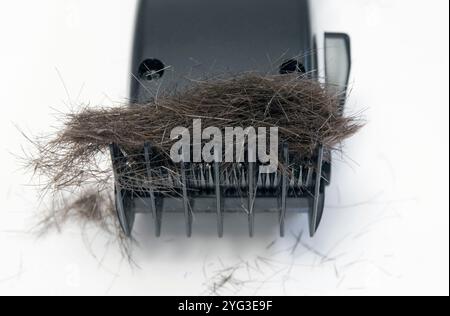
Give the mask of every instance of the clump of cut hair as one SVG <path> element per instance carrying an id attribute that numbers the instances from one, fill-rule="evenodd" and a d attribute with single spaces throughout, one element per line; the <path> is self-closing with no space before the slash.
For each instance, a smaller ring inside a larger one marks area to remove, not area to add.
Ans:
<path id="1" fill-rule="evenodd" d="M 37 173 L 46 179 L 45 189 L 55 192 L 95 185 L 100 192 L 104 190 L 113 191 L 113 180 L 110 162 L 109 146 L 114 143 L 120 146 L 132 160 L 135 156 L 135 166 L 125 172 L 133 173 L 133 181 L 130 180 L 128 189 L 139 190 L 148 185 L 138 179 L 147 179 L 147 171 L 142 160 L 144 143 L 149 142 L 158 160 L 158 166 L 165 169 L 167 173 L 179 174 L 179 169 L 171 161 L 169 153 L 174 141 L 170 139 L 171 129 L 181 126 L 191 128 L 194 119 L 201 119 L 204 127 L 214 126 L 224 131 L 227 126 L 256 127 L 278 127 L 280 142 L 289 144 L 289 151 L 305 159 L 312 158 L 318 145 L 323 145 L 328 153 L 339 149 L 343 141 L 357 132 L 363 124 L 359 115 L 343 115 L 340 104 L 342 99 L 335 89 L 305 76 L 289 75 L 264 75 L 256 73 L 247 73 L 225 78 L 193 82 L 190 86 L 182 90 L 161 95 L 145 104 L 134 104 L 125 106 L 111 107 L 82 108 L 77 111 L 63 115 L 63 126 L 52 137 L 33 141 L 37 152 L 30 160 L 30 164 Z M 99 212 L 95 208 L 90 211 L 83 202 L 92 202 L 93 196 L 87 196 L 85 201 L 81 200 L 70 210 L 89 221 L 98 221 Z M 167 182 L 156 174 L 151 185 L 158 190 L 167 190 Z"/>

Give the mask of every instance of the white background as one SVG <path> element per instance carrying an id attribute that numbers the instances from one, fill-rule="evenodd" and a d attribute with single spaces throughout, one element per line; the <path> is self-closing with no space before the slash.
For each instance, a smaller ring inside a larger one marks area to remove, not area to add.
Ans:
<path id="1" fill-rule="evenodd" d="M 23 171 L 15 155 L 29 147 L 15 126 L 33 134 L 48 132 L 57 123 L 53 114 L 68 107 L 68 102 L 104 105 L 125 100 L 128 92 L 129 66 L 136 2 L 121 0 L 49 0 L 31 1 L 2 1 L 0 5 L 0 169 L 0 294 L 88 295 L 119 294 L 171 294 L 188 295 L 205 294 L 214 281 L 214 271 L 248 262 L 250 274 L 242 269 L 232 276 L 237 286 L 221 288 L 221 294 L 364 295 L 449 294 L 449 252 L 448 139 L 449 135 L 448 64 L 448 1 L 376 0 L 315 0 L 312 5 L 315 10 L 314 24 L 326 30 L 347 32 L 351 35 L 353 50 L 352 92 L 348 107 L 351 111 L 364 109 L 368 123 L 362 132 L 346 143 L 346 161 L 335 160 L 332 184 L 328 191 L 326 212 L 318 234 L 314 239 L 304 238 L 293 254 L 288 250 L 295 242 L 293 235 L 283 240 L 276 239 L 275 219 L 257 218 L 257 236 L 253 240 L 246 237 L 246 219 L 226 218 L 226 236 L 222 241 L 215 237 L 214 219 L 197 218 L 193 240 L 186 240 L 183 235 L 183 218 L 167 219 L 161 240 L 153 239 L 150 219 L 138 217 L 137 234 L 140 244 L 133 253 L 139 267 L 132 267 L 122 259 L 116 247 L 107 244 L 109 238 L 91 229 L 84 235 L 76 225 L 70 225 L 62 234 L 54 233 L 40 239 L 29 232 L 35 221 L 35 216 L 45 205 L 40 202 L 29 173 Z M 290 230 L 294 235 L 307 228 L 306 218 L 299 216 L 289 219 Z M 275 239 L 275 245 L 267 247 Z"/>

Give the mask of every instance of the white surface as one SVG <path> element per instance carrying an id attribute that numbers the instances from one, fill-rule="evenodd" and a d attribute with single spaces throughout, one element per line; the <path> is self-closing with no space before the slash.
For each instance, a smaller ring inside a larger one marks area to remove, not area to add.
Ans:
<path id="1" fill-rule="evenodd" d="M 269 250 L 265 248 L 276 237 L 276 228 L 257 219 L 257 236 L 252 240 L 247 238 L 245 217 L 238 220 L 226 217 L 225 239 L 215 239 L 214 219 L 197 218 L 193 240 L 183 238 L 183 220 L 166 219 L 164 237 L 157 241 L 147 229 L 143 218 L 138 225 L 140 247 L 134 252 L 139 268 L 130 268 L 113 246 L 106 247 L 107 238 L 92 231 L 85 238 L 75 225 L 61 234 L 54 233 L 40 240 L 28 233 L 39 205 L 35 188 L 28 186 L 30 175 L 24 173 L 13 153 L 18 154 L 26 143 L 14 125 L 32 133 L 46 133 L 55 122 L 54 109 L 65 110 L 68 99 L 62 80 L 72 101 L 94 104 L 108 104 L 126 99 L 135 1 L 78 1 L 43 0 L 39 1 L 3 1 L 0 5 L 1 182 L 0 187 L 0 294 L 78 294 L 204 294 L 213 271 L 243 259 L 255 267 L 249 277 L 245 271 L 237 271 L 236 279 L 251 281 L 243 285 L 239 294 L 351 295 L 386 294 L 449 294 L 449 252 L 448 139 L 449 131 L 448 68 L 448 1 L 377 0 L 315 0 L 312 5 L 319 13 L 313 23 L 327 30 L 348 32 L 352 37 L 353 67 L 352 75 L 353 91 L 348 107 L 354 110 L 366 109 L 368 124 L 361 133 L 346 143 L 346 162 L 335 161 L 332 186 L 328 190 L 327 209 L 317 237 L 312 240 L 305 238 L 293 256 L 282 252 L 296 243 L 293 237 L 278 241 Z M 305 217 L 290 220 L 290 229 L 295 233 L 307 229 Z M 93 240 L 96 257 L 91 254 L 85 242 Z M 259 256 L 272 259 L 267 265 Z M 226 288 L 221 294 L 233 294 Z M 230 224 L 235 232 L 230 236 Z"/>

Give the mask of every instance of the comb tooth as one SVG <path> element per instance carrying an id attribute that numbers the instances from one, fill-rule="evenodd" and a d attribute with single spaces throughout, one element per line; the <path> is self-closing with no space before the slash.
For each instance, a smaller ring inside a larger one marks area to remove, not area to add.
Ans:
<path id="1" fill-rule="evenodd" d="M 294 168 L 290 168 L 290 174 L 289 176 L 290 180 L 289 184 L 289 188 L 294 188 L 295 182 L 295 172 Z"/>
<path id="2" fill-rule="evenodd" d="M 232 173 L 232 183 L 231 183 L 233 187 L 237 187 L 238 180 L 236 168 L 237 168 L 235 164 L 233 164 L 232 171 L 233 175 Z"/>
<path id="3" fill-rule="evenodd" d="M 264 188 L 265 188 L 267 173 L 262 173 L 261 176 L 261 187 Z"/>
<path id="4" fill-rule="evenodd" d="M 262 172 L 263 171 L 259 170 L 258 175 L 257 184 L 257 188 L 262 188 L 263 184 L 262 179 Z"/>
<path id="5" fill-rule="evenodd" d="M 201 170 L 201 166 L 200 164 L 196 164 L 196 173 L 195 177 L 196 187 L 197 189 L 201 188 L 201 180 L 202 176 L 201 172 L 202 168 Z"/>
<path id="6" fill-rule="evenodd" d="M 160 237 L 161 236 L 162 218 L 162 207 L 159 206 L 159 204 L 157 204 L 155 223 L 155 235 L 156 237 Z"/>
<path id="7" fill-rule="evenodd" d="M 195 166 L 195 178 L 196 188 L 201 188 L 202 184 L 202 170 L 201 165 L 200 163 L 196 163 Z"/>
<path id="8" fill-rule="evenodd" d="M 241 165 L 239 164 L 237 165 L 236 174 L 237 178 L 236 179 L 236 187 L 239 188 L 241 184 L 241 180 L 242 172 Z"/>
<path id="9" fill-rule="evenodd" d="M 208 166 L 206 163 L 202 163 L 202 167 L 204 179 L 204 188 L 207 189 L 209 184 Z"/>
<path id="10" fill-rule="evenodd" d="M 207 165 L 208 173 L 208 188 L 210 189 L 214 188 L 214 181 L 212 173 L 212 169 L 210 164 Z"/>
<path id="11" fill-rule="evenodd" d="M 279 183 L 278 170 L 274 173 L 272 185 L 272 189 L 276 189 L 277 188 Z"/>
<path id="12" fill-rule="evenodd" d="M 152 187 L 151 184 L 150 183 L 149 187 L 150 198 L 151 210 L 153 217 L 155 225 L 155 233 L 158 238 L 160 235 L 160 228 L 158 231 L 158 223 L 159 223 L 158 219 L 154 192 Z M 151 183 L 152 176 L 151 172 L 152 172 L 151 168 L 150 159 L 149 152 L 150 154 L 150 144 L 145 142 L 144 147 L 144 153 L 146 166 L 148 181 Z"/>
<path id="13" fill-rule="evenodd" d="M 231 167 L 230 174 L 230 183 L 231 187 L 233 187 L 234 188 L 236 184 L 236 168 L 234 165 Z"/>
<path id="14" fill-rule="evenodd" d="M 245 168 L 242 165 L 241 168 L 241 188 L 245 189 L 247 185 L 246 180 Z M 250 173 L 248 172 L 247 173 L 247 174 L 250 178 Z M 249 167 L 250 169 L 250 166 Z"/>
<path id="15" fill-rule="evenodd" d="M 197 188 L 196 173 L 196 169 L 195 164 L 192 164 L 190 169 L 190 173 L 189 182 L 191 187 L 193 188 Z"/>
<path id="16" fill-rule="evenodd" d="M 192 234 L 192 215 L 188 196 L 187 191 L 186 170 L 184 161 L 183 163 L 182 161 L 181 166 L 182 183 L 183 199 L 184 211 L 185 215 L 186 227 L 186 234 L 188 238 L 190 238 Z"/>
<path id="17" fill-rule="evenodd" d="M 198 164 L 194 164 L 195 166 L 194 172 L 195 176 L 195 184 L 196 188 L 199 188 L 200 186 L 200 177 L 201 179 L 200 171 L 200 166 Z"/>
<path id="18" fill-rule="evenodd" d="M 308 188 L 311 187 L 312 183 L 313 169 L 314 168 L 310 165 L 309 164 L 306 178 L 306 185 Z"/>
<path id="19" fill-rule="evenodd" d="M 279 206 L 280 215 L 279 219 L 280 229 L 280 236 L 283 237 L 285 236 L 285 223 L 286 207 L 286 203 L 288 191 L 287 184 L 288 186 L 288 177 L 287 170 L 284 170 L 281 176 L 282 177 L 281 182 L 281 199 L 279 203 L 282 203 Z M 284 143 L 283 148 L 283 158 L 286 165 L 290 164 L 289 163 L 289 152 L 288 145 Z"/>
<path id="20" fill-rule="evenodd" d="M 292 175 L 290 183 L 290 189 L 295 190 L 297 187 L 298 179 L 297 174 L 297 169 L 294 165 L 292 168 Z"/>
<path id="21" fill-rule="evenodd" d="M 270 174 L 266 174 L 265 184 L 265 188 L 268 189 L 271 187 Z"/>
<path id="22" fill-rule="evenodd" d="M 237 167 L 236 176 L 237 174 L 236 184 L 237 188 L 240 188 L 242 183 L 242 168 L 241 164 L 238 164 Z"/>
<path id="23" fill-rule="evenodd" d="M 300 165 L 299 170 L 298 183 L 298 187 L 301 189 L 303 186 L 303 167 L 304 166 Z"/>
<path id="24" fill-rule="evenodd" d="M 254 187 L 254 179 L 253 174 L 254 168 L 254 164 L 255 163 L 251 162 L 248 165 L 249 170 L 248 171 L 248 184 L 249 182 L 248 189 L 248 207 L 249 233 L 250 237 L 253 237 L 254 233 L 254 213 L 253 209 L 254 203 L 255 194 L 256 194 Z"/>
<path id="25" fill-rule="evenodd" d="M 230 180 L 229 176 L 228 169 L 225 169 L 225 178 L 224 180 L 225 186 L 228 186 L 226 187 L 230 186 Z"/>
<path id="26" fill-rule="evenodd" d="M 217 217 L 217 222 L 218 234 L 219 238 L 223 238 L 223 209 L 221 193 L 220 180 L 220 167 L 218 162 L 214 162 L 215 184 L 216 201 Z"/>
<path id="27" fill-rule="evenodd" d="M 204 171 L 203 164 L 200 164 L 200 188 L 205 188 L 206 184 Z"/>
<path id="28" fill-rule="evenodd" d="M 322 172 L 322 167 L 324 152 L 324 147 L 321 145 L 319 145 L 318 150 L 318 156 L 316 166 L 315 186 L 314 191 L 314 199 L 312 208 L 309 219 L 310 221 L 310 236 L 313 237 L 316 232 L 318 224 L 318 219 L 320 192 L 321 188 Z"/>

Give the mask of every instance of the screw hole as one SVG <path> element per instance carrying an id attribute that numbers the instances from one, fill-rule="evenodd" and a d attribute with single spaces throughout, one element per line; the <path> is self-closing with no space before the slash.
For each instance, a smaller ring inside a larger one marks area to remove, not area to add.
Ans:
<path id="1" fill-rule="evenodd" d="M 158 59 L 146 59 L 141 63 L 139 67 L 138 72 L 140 78 L 148 81 L 160 79 L 164 74 L 165 65 Z"/>
<path id="2" fill-rule="evenodd" d="M 292 59 L 285 61 L 280 67 L 280 74 L 287 74 L 296 72 L 305 73 L 306 73 L 306 69 L 305 69 L 304 65 L 297 60 L 293 59 Z"/>

